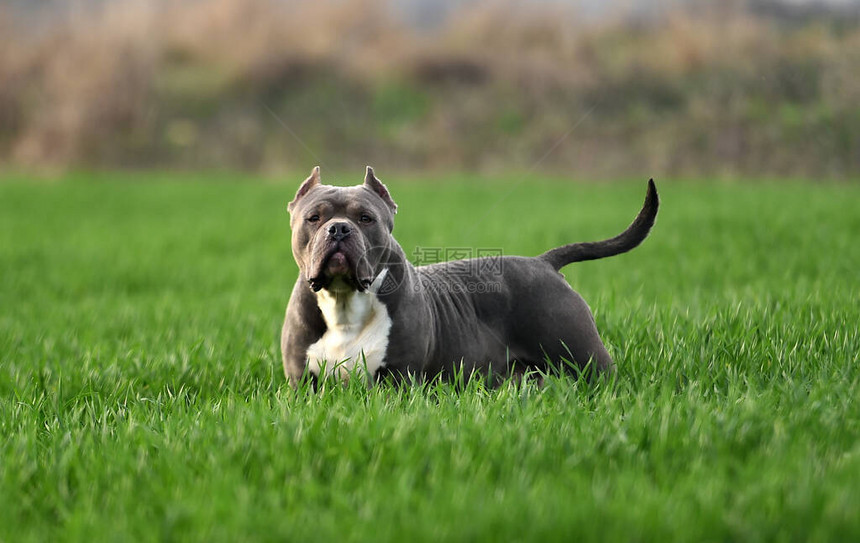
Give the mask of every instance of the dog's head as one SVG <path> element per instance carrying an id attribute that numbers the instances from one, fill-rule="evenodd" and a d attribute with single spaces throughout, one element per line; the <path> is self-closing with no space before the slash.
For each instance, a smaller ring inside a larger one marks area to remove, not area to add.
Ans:
<path id="1" fill-rule="evenodd" d="M 292 233 L 292 249 L 294 257 L 304 277 L 315 292 L 321 289 L 350 289 L 364 291 L 370 287 L 390 246 L 394 215 L 397 207 L 384 184 L 376 178 L 372 168 L 368 166 L 363 184 L 349 187 L 338 187 L 321 184 L 319 167 L 315 167 L 310 176 L 302 184 L 288 207 Z"/>

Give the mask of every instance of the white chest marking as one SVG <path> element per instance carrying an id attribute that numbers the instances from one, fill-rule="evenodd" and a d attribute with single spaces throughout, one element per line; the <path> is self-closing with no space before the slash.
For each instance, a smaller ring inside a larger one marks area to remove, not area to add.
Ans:
<path id="1" fill-rule="evenodd" d="M 318 303 L 327 327 L 326 331 L 320 339 L 309 347 L 307 353 L 309 371 L 319 376 L 324 366 L 326 376 L 337 375 L 343 378 L 348 377 L 356 367 L 365 369 L 372 378 L 383 365 L 388 343 L 389 333 L 392 323 L 385 306 L 377 297 L 376 292 L 381 284 L 387 270 L 384 270 L 366 293 L 352 290 L 322 290 L 316 293 Z"/>

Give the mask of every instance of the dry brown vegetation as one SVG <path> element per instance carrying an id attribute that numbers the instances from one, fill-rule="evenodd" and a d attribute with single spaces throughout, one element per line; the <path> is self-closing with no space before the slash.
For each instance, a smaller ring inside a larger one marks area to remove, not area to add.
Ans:
<path id="1" fill-rule="evenodd" d="M 418 31 L 396 18 L 379 1 L 293 2 L 258 0 L 201 0 L 190 2 L 149 2 L 128 0 L 75 11 L 51 21 L 24 24 L 9 12 L 0 15 L 0 161 L 8 167 L 184 167 L 306 170 L 315 161 L 332 168 L 356 167 L 369 162 L 398 168 L 549 169 L 591 176 L 641 175 L 785 175 L 818 177 L 851 176 L 860 173 L 860 28 L 821 21 L 787 25 L 736 9 L 671 14 L 649 22 L 631 23 L 629 19 L 581 25 L 574 12 L 522 10 L 508 4 L 483 4 L 458 12 L 437 28 Z"/>

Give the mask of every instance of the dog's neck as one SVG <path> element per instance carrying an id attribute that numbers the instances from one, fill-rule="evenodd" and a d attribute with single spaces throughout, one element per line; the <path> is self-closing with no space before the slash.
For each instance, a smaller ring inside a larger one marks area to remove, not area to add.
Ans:
<path id="1" fill-rule="evenodd" d="M 389 270 L 385 268 L 379 273 L 366 291 L 357 291 L 340 278 L 335 278 L 328 287 L 316 292 L 317 303 L 322 313 L 327 327 L 332 330 L 349 331 L 357 331 L 362 329 L 373 319 L 375 306 L 374 302 L 378 302 L 377 294 Z"/>
<path id="2" fill-rule="evenodd" d="M 327 288 L 321 290 L 316 293 L 317 302 L 327 327 L 331 330 L 338 330 L 349 331 L 362 329 L 372 317 L 372 311 L 371 294 L 350 289 L 343 290 Z"/>

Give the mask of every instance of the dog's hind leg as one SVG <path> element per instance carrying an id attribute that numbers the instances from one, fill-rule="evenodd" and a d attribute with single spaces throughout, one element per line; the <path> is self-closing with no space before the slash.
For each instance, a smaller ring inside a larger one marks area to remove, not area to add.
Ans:
<path id="1" fill-rule="evenodd" d="M 558 286 L 554 285 L 547 289 L 548 295 L 540 304 L 545 310 L 539 315 L 526 316 L 520 320 L 513 335 L 517 341 L 517 350 L 522 359 L 546 361 L 550 367 L 557 367 L 566 372 L 578 374 L 586 370 L 591 374 L 612 374 L 616 366 L 600 338 L 591 310 L 583 298 L 565 283 L 559 282 Z"/>

